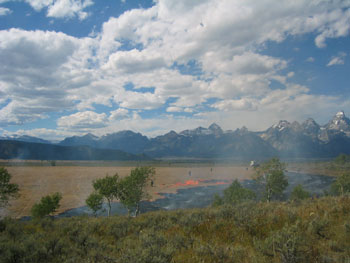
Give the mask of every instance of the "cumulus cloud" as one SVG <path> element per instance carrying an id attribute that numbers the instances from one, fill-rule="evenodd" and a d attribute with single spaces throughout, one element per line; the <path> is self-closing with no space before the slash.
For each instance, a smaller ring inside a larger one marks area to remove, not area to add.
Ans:
<path id="1" fill-rule="evenodd" d="M 123 51 L 117 52 L 111 55 L 108 62 L 103 68 L 116 71 L 120 71 L 124 73 L 135 73 L 151 71 L 155 69 L 160 68 L 166 66 L 165 62 L 161 55 L 162 54 L 152 54 L 152 52 L 143 51 L 139 51 L 136 49 L 129 51 Z"/>
<path id="2" fill-rule="evenodd" d="M 256 110 L 256 102 L 252 101 L 254 100 L 246 99 L 240 99 L 236 100 L 224 100 L 216 103 L 212 105 L 213 107 L 223 111 L 239 111 L 246 110 L 244 111 Z"/>
<path id="3" fill-rule="evenodd" d="M 316 102 L 329 100 L 329 105 L 340 102 L 330 97 L 312 96 L 306 87 L 293 85 L 293 73 L 288 70 L 289 62 L 281 58 L 260 54 L 267 42 L 281 42 L 289 37 L 311 33 L 315 34 L 315 45 L 320 48 L 326 47 L 327 39 L 349 35 L 350 3 L 346 1 L 310 1 L 306 0 L 277 2 L 273 0 L 258 1 L 252 0 L 223 0 L 187 1 L 157 0 L 152 8 L 130 10 L 104 23 L 100 32 L 85 38 L 75 38 L 62 33 L 13 29 L 0 32 L 0 85 L 1 95 L 8 103 L 0 109 L 0 123 L 21 123 L 45 117 L 51 112 L 61 112 L 65 110 L 76 110 L 80 112 L 58 119 L 58 126 L 67 129 L 87 129 L 92 127 L 108 130 L 116 120 L 126 127 L 139 129 L 143 124 L 146 131 L 151 123 L 158 127 L 158 122 L 145 120 L 135 113 L 132 118 L 129 112 L 158 109 L 171 102 L 166 111 L 171 116 L 173 112 L 197 113 L 205 106 L 228 114 L 236 112 L 269 112 L 268 116 L 277 116 L 278 109 L 294 103 L 307 101 L 311 109 Z M 60 18 L 87 17 L 86 8 L 94 3 L 90 0 L 83 1 L 71 0 L 26 0 L 37 11 L 47 8 L 47 16 Z M 120 108 L 110 112 L 109 116 L 94 112 L 94 107 L 101 104 L 111 107 L 117 104 Z M 198 74 L 192 74 L 181 69 L 193 63 L 198 67 Z M 271 88 L 271 81 L 280 81 L 281 88 Z M 132 90 L 125 87 L 130 81 L 134 85 Z M 134 124 L 127 127 L 127 120 Z M 153 88 L 146 92 L 141 88 Z M 88 118 L 95 119 L 89 123 Z"/>
<path id="4" fill-rule="evenodd" d="M 120 108 L 118 109 L 110 112 L 109 120 L 113 121 L 114 120 L 118 120 L 126 118 L 129 116 L 129 111 L 126 109 Z"/>
<path id="5" fill-rule="evenodd" d="M 176 107 L 172 106 L 170 107 L 169 107 L 165 110 L 168 112 L 183 112 L 184 110 L 184 109 L 180 107 Z"/>
<path id="6" fill-rule="evenodd" d="M 82 86 L 89 82 L 90 77 L 89 70 L 84 69 L 88 54 L 88 49 L 84 39 L 80 40 L 66 35 L 62 33 L 37 31 L 26 31 L 18 29 L 12 29 L 8 30 L 0 31 L 0 69 L 0 88 L 5 99 L 11 102 L 7 106 L 1 109 L 3 120 L 9 119 L 8 123 L 23 123 L 46 117 L 47 113 L 68 109 L 74 106 L 74 97 L 72 93 Z"/>
<path id="7" fill-rule="evenodd" d="M 74 114 L 68 116 L 64 116 L 58 119 L 57 123 L 60 128 L 71 129 L 83 130 L 85 129 L 98 128 L 105 127 L 108 120 L 107 115 L 104 113 L 99 114 L 95 112 L 91 111 L 86 111 L 84 112 L 78 112 Z"/>
<path id="8" fill-rule="evenodd" d="M 76 16 L 81 20 L 85 19 L 88 15 L 88 13 L 82 10 L 94 4 L 92 0 L 24 0 L 29 4 L 37 11 L 41 11 L 43 8 L 47 8 L 47 16 L 55 18 L 72 18 Z"/>
<path id="9" fill-rule="evenodd" d="M 328 64 L 327 65 L 328 67 L 336 65 L 341 65 L 345 64 L 345 61 L 346 53 L 342 52 L 340 52 L 338 56 L 336 56 L 332 57 Z"/>
<path id="10" fill-rule="evenodd" d="M 8 8 L 0 7 L 0 16 L 3 16 L 11 14 L 13 12 Z"/>

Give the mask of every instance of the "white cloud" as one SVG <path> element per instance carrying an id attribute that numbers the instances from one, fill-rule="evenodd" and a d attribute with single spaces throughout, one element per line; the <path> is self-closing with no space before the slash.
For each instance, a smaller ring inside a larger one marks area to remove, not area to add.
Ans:
<path id="1" fill-rule="evenodd" d="M 325 43 L 327 38 L 333 38 L 344 37 L 348 35 L 349 35 L 350 29 L 350 10 L 344 10 L 338 9 L 330 12 L 326 14 L 323 14 L 325 22 L 322 29 L 320 31 L 322 32 L 316 37 L 315 42 L 315 43 L 319 48 L 323 48 L 326 47 L 326 43 Z"/>
<path id="2" fill-rule="evenodd" d="M 11 123 L 20 123 L 29 122 L 39 118 L 45 118 L 47 113 L 72 108 L 74 105 L 72 93 L 82 86 L 86 85 L 90 77 L 89 70 L 85 69 L 89 49 L 85 46 L 89 40 L 82 39 L 80 40 L 61 33 L 37 31 L 26 31 L 18 29 L 12 29 L 5 31 L 0 31 L 0 69 L 0 88 L 6 99 L 11 101 L 5 108 L 1 109 L 1 121 L 6 123 L 6 119 Z"/>
<path id="3" fill-rule="evenodd" d="M 183 112 L 184 110 L 184 109 L 180 107 L 176 107 L 172 106 L 170 107 L 169 107 L 165 110 L 168 112 Z"/>
<path id="4" fill-rule="evenodd" d="M 336 65 L 341 65 L 345 64 L 345 60 L 346 54 L 347 53 L 341 52 L 336 56 L 332 57 L 328 64 L 327 65 L 328 67 Z"/>
<path id="5" fill-rule="evenodd" d="M 8 8 L 0 7 L 0 16 L 3 16 L 11 14 L 13 12 Z"/>
<path id="6" fill-rule="evenodd" d="M 105 127 L 108 120 L 108 119 L 105 113 L 103 113 L 99 114 L 92 111 L 86 111 L 84 112 L 78 112 L 74 114 L 68 116 L 64 116 L 58 119 L 57 123 L 60 128 L 82 130 L 88 129 Z"/>
<path id="7" fill-rule="evenodd" d="M 88 13 L 82 10 L 94 4 L 92 0 L 26 0 L 26 2 L 32 6 L 32 8 L 39 12 L 44 8 L 47 8 L 47 16 L 55 18 L 72 18 L 76 16 L 81 20 L 85 19 L 88 15 Z"/>
<path id="8" fill-rule="evenodd" d="M 74 38 L 61 33 L 13 29 L 0 32 L 0 87 L 2 100 L 10 102 L 0 110 L 0 124 L 21 123 L 47 117 L 50 112 L 61 112 L 65 110 L 76 110 L 80 112 L 58 120 L 59 127 L 70 129 L 111 129 L 113 122 L 122 123 L 124 127 L 148 130 L 153 123 L 159 130 L 162 123 L 174 127 L 171 122 L 163 122 L 167 117 L 161 117 L 157 120 L 144 120 L 136 113 L 131 117 L 130 110 L 152 110 L 162 107 L 170 100 L 168 112 L 197 112 L 210 105 L 225 116 L 237 111 L 248 116 L 253 110 L 258 115 L 264 112 L 273 119 L 281 115 L 278 107 L 285 110 L 285 105 L 307 101 L 303 109 L 306 113 L 316 103 L 321 101 L 330 108 L 340 102 L 331 97 L 312 96 L 306 87 L 293 85 L 288 61 L 282 58 L 259 54 L 268 41 L 281 42 L 291 36 L 314 33 L 316 47 L 325 47 L 327 39 L 349 35 L 350 2 L 328 0 L 316 1 L 300 0 L 296 1 L 254 0 L 225 0 L 187 1 L 157 0 L 152 8 L 130 10 L 115 18 L 111 18 L 103 24 L 102 31 L 87 38 Z M 86 8 L 94 3 L 90 0 L 83 1 L 71 0 L 26 0 L 37 12 L 47 7 L 47 16 L 60 18 L 87 17 Z M 114 102 L 121 108 L 104 116 L 93 112 L 97 103 L 112 107 Z M 193 60 L 201 73 L 197 75 L 184 74 L 174 65 L 186 66 Z M 281 88 L 271 89 L 271 80 L 280 82 Z M 90 123 L 85 117 L 97 117 L 97 123 Z M 191 124 L 190 120 L 175 119 L 178 123 Z M 126 90 L 125 85 L 132 82 L 134 86 L 133 90 Z M 153 88 L 152 92 L 141 91 L 143 87 Z M 210 99 L 215 99 L 216 103 L 209 104 Z M 203 118 L 195 124 L 206 122 Z M 212 113 L 204 116 L 211 119 Z"/>
<path id="9" fill-rule="evenodd" d="M 147 50 L 141 51 L 136 50 L 138 49 L 134 49 L 130 51 L 120 51 L 113 54 L 109 57 L 109 61 L 103 68 L 115 71 L 119 71 L 123 73 L 130 73 L 130 74 L 142 72 L 152 71 L 152 70 L 166 66 L 165 62 L 161 55 L 162 54 L 152 54 L 152 52 L 147 52 Z"/>
<path id="10" fill-rule="evenodd" d="M 129 116 L 129 111 L 126 109 L 120 108 L 118 109 L 110 112 L 109 120 L 113 121 L 114 120 L 118 120 L 126 118 Z"/>
<path id="11" fill-rule="evenodd" d="M 252 100 L 248 99 L 240 99 L 238 100 L 224 100 L 213 104 L 212 106 L 222 111 L 242 111 L 242 110 L 246 111 L 255 110 L 257 109 L 256 102 Z"/>
<path id="12" fill-rule="evenodd" d="M 313 57 L 309 57 L 305 60 L 308 62 L 313 63 L 315 60 L 315 58 Z"/>
<path id="13" fill-rule="evenodd" d="M 164 98 L 160 96 L 148 92 L 146 93 L 135 92 L 129 91 L 121 91 L 114 96 L 114 101 L 118 103 L 121 107 L 131 109 L 141 109 L 148 110 L 157 108 L 164 104 L 165 102 Z"/>

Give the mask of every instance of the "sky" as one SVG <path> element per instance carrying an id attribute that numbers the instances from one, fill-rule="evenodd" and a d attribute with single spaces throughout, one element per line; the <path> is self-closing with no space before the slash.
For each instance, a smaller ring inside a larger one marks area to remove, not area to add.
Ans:
<path id="1" fill-rule="evenodd" d="M 52 140 L 60 140 L 69 136 L 92 133 L 98 136 L 123 130 L 132 130 L 152 137 L 174 130 L 178 132 L 200 126 L 206 127 L 215 122 L 226 130 L 234 130 L 243 126 L 253 131 L 264 130 L 280 120 L 303 121 L 312 116 L 319 124 L 324 124 L 342 109 L 350 116 L 350 0 L 167 0 L 0 0 L 0 136 L 27 135 Z"/>

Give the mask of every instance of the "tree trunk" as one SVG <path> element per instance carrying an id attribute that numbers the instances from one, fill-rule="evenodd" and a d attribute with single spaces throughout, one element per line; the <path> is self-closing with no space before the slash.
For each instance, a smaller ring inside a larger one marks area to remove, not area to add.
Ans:
<path id="1" fill-rule="evenodd" d="M 139 202 L 136 207 L 135 216 L 136 217 L 139 213 Z"/>
<path id="2" fill-rule="evenodd" d="M 108 217 L 110 217 L 111 207 L 111 202 L 112 201 L 108 200 L 108 207 L 107 211 Z"/>
<path id="3" fill-rule="evenodd" d="M 269 187 L 267 190 L 267 202 L 269 203 L 271 199 L 271 190 Z"/>

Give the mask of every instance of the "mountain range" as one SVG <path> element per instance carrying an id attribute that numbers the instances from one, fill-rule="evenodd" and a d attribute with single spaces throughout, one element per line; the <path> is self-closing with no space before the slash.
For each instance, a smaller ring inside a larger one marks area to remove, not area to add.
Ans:
<path id="1" fill-rule="evenodd" d="M 330 158 L 342 153 L 350 154 L 350 119 L 346 117 L 344 112 L 340 111 L 325 125 L 321 126 L 314 120 L 310 118 L 302 123 L 283 120 L 264 131 L 258 132 L 253 132 L 244 127 L 233 131 L 223 131 L 219 125 L 214 123 L 207 128 L 199 127 L 192 130 L 185 130 L 178 133 L 171 131 L 163 135 L 153 138 L 149 138 L 139 133 L 127 130 L 98 137 L 92 134 L 87 134 L 83 136 L 75 136 L 66 138 L 57 144 L 58 146 L 73 147 L 87 146 L 93 149 L 101 149 L 118 150 L 132 154 L 144 154 L 153 158 L 212 158 L 252 159 L 264 159 L 276 156 L 287 158 Z M 39 143 L 47 145 L 47 141 L 38 138 L 26 136 L 25 138 L 19 137 L 12 138 L 13 140 Z"/>

